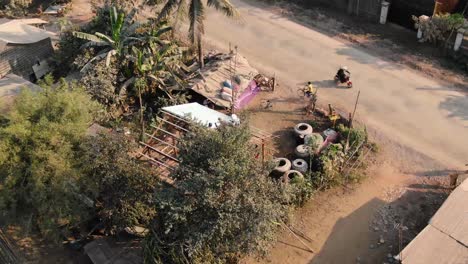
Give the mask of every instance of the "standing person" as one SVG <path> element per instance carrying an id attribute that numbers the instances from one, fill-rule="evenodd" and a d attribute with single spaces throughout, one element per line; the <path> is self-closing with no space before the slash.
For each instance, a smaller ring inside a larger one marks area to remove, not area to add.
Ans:
<path id="1" fill-rule="evenodd" d="M 308 104 L 306 107 L 306 114 L 307 116 L 311 114 L 312 114 L 315 109 L 317 98 L 317 89 L 313 86 L 311 82 L 309 81 L 305 88 L 305 94 L 308 99 L 309 99 Z"/>

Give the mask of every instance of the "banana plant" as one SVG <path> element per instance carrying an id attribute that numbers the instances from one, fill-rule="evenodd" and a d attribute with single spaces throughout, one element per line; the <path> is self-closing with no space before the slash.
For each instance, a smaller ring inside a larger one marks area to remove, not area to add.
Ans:
<path id="1" fill-rule="evenodd" d="M 141 136 L 143 138 L 144 134 L 144 113 L 142 95 L 142 90 L 146 90 L 153 87 L 162 91 L 170 98 L 172 99 L 171 92 L 167 89 L 168 85 L 168 82 L 175 81 L 181 86 L 183 82 L 180 78 L 177 73 L 180 69 L 179 64 L 180 66 L 182 55 L 182 50 L 173 43 L 163 44 L 162 46 L 156 41 L 150 41 L 146 47 L 140 48 L 133 46 L 131 49 L 131 54 L 127 55 L 127 59 L 132 62 L 134 75 L 125 82 L 120 89 L 120 93 L 126 90 L 128 86 L 133 85 L 138 95 L 140 110 Z"/>
<path id="2" fill-rule="evenodd" d="M 87 71 L 94 61 L 98 61 L 106 58 L 106 66 L 109 67 L 112 56 L 122 56 L 127 46 L 134 42 L 141 42 L 142 38 L 135 37 L 135 31 L 138 27 L 140 25 L 133 20 L 138 9 L 133 9 L 126 17 L 124 12 L 118 12 L 115 6 L 111 6 L 109 14 L 110 18 L 110 30 L 111 34 L 109 36 L 99 32 L 92 34 L 81 32 L 73 32 L 74 36 L 81 39 L 87 40 L 88 42 L 81 46 L 82 49 L 90 47 L 98 47 L 102 49 L 91 59 L 87 62 L 81 70 L 81 72 Z"/>

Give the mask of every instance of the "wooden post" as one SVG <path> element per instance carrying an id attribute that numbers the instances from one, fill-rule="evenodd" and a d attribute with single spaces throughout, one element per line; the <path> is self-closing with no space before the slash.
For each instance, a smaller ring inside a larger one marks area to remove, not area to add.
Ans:
<path id="1" fill-rule="evenodd" d="M 234 81 L 234 76 L 236 73 L 237 69 L 237 57 L 238 49 L 236 45 L 234 48 L 235 49 L 234 58 L 234 67 L 233 69 L 231 65 L 232 61 L 232 56 L 230 60 L 231 76 L 230 80 L 231 82 L 232 93 L 231 110 L 231 114 L 234 114 L 235 112 L 236 99 L 238 91 L 235 88 L 234 84 L 235 80 Z"/>
<path id="2" fill-rule="evenodd" d="M 355 114 L 359 99 L 360 95 L 360 91 L 359 89 L 358 94 L 356 100 L 355 105 L 351 119 L 350 126 L 351 129 L 351 125 L 354 119 Z"/>
<path id="3" fill-rule="evenodd" d="M 262 153 L 262 166 L 264 169 L 265 157 L 265 143 L 263 138 L 262 141 L 262 151 L 261 149 Z"/>
<path id="4" fill-rule="evenodd" d="M 274 91 L 276 87 L 276 73 L 274 73 L 273 82 L 272 92 L 274 92 Z"/>

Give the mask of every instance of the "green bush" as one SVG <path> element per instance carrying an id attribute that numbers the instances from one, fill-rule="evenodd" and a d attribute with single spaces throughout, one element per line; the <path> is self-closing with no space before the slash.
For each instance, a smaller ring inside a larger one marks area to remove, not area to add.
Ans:
<path id="1" fill-rule="evenodd" d="M 342 145 L 346 147 L 347 146 L 346 152 L 350 154 L 355 153 L 356 157 L 357 156 L 361 153 L 356 153 L 356 151 L 364 149 L 363 147 L 364 147 L 368 140 L 368 134 L 366 129 L 364 128 L 350 128 L 343 126 L 345 125 L 340 124 L 337 128 L 338 133 L 339 131 L 341 141 L 340 141 Z"/>
<path id="2" fill-rule="evenodd" d="M 29 7 L 30 7 L 33 1 L 31 0 L 1 0 L 0 3 L 0 15 L 11 17 L 19 17 L 27 15 L 29 11 Z"/>
<path id="3" fill-rule="evenodd" d="M 156 213 L 154 204 L 153 193 L 158 182 L 158 178 L 153 169 L 145 162 L 143 163 L 128 155 L 138 147 L 135 143 L 130 141 L 127 137 L 119 134 L 102 134 L 95 137 L 88 137 L 79 147 L 80 151 L 77 154 L 79 160 L 78 165 L 83 174 L 79 182 L 80 188 L 85 195 L 94 201 L 96 214 L 106 229 L 111 233 L 121 230 L 126 227 L 138 226 L 144 226 L 148 225 Z"/>
<path id="4" fill-rule="evenodd" d="M 288 204 L 299 207 L 304 205 L 313 195 L 315 192 L 315 187 L 312 181 L 312 179 L 309 173 L 304 175 L 304 178 L 295 178 L 291 180 L 289 184 L 285 186 L 285 196 L 288 197 Z"/>
<path id="5" fill-rule="evenodd" d="M 5 126 L 0 128 L 0 191 L 0 212 L 5 217 L 20 219 L 31 219 L 34 226 L 38 226 L 41 233 L 48 238 L 57 239 L 59 235 L 59 227 L 64 226 L 73 226 L 89 216 L 89 212 L 76 185 L 82 174 L 75 168 L 76 162 L 74 151 L 80 141 L 84 138 L 86 129 L 96 116 L 99 106 L 85 93 L 81 87 L 61 81 L 56 88 L 50 88 L 51 80 L 48 76 L 43 84 L 43 91 L 33 92 L 24 89 L 16 99 L 11 111 L 8 116 L 10 122 Z"/>
<path id="6" fill-rule="evenodd" d="M 430 42 L 438 44 L 446 40 L 450 36 L 451 32 L 463 27 L 467 20 L 460 14 L 439 14 L 435 15 L 427 20 L 420 20 L 419 17 L 413 16 L 411 17 L 415 23 L 415 28 L 421 30 L 422 34 L 421 42 Z"/>
<path id="7" fill-rule="evenodd" d="M 250 135 L 247 126 L 237 127 L 222 126 L 216 131 L 198 128 L 182 140 L 179 154 L 180 164 L 174 176 L 175 180 L 174 187 L 156 190 L 157 214 L 149 236 L 145 244 L 145 263 L 236 263 L 245 254 L 264 254 L 276 236 L 277 223 L 283 220 L 287 215 L 287 200 L 280 185 L 269 179 L 261 169 L 254 157 L 252 147 L 249 143 Z"/>

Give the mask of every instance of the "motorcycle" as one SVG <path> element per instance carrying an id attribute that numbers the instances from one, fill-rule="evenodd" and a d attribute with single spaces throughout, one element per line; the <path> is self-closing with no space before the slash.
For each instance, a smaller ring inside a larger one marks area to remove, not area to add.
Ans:
<path id="1" fill-rule="evenodd" d="M 339 76 L 337 75 L 335 75 L 334 79 L 336 83 L 336 85 L 339 85 L 343 83 L 346 83 L 347 87 L 347 88 L 351 88 L 353 87 L 353 83 L 350 81 L 350 77 L 346 77 L 346 79 L 344 80 L 340 80 Z"/>

